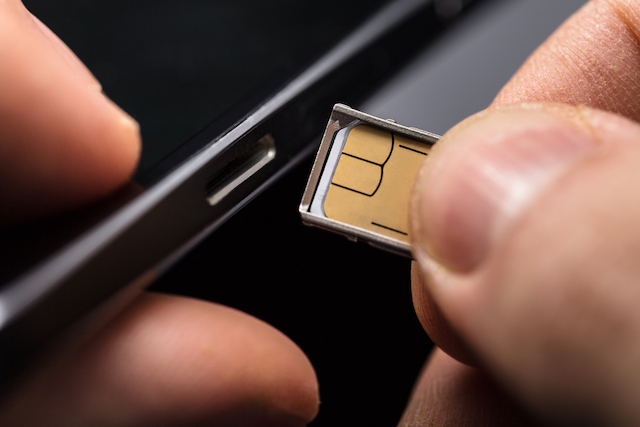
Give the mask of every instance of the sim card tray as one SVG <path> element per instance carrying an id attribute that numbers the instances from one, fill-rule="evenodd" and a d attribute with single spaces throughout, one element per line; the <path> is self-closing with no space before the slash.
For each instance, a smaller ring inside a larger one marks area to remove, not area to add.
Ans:
<path id="1" fill-rule="evenodd" d="M 420 165 L 439 136 L 425 131 L 400 125 L 390 120 L 384 120 L 361 112 L 341 104 L 335 104 L 311 172 L 299 210 L 304 224 L 317 227 L 346 236 L 349 240 L 356 241 L 362 240 L 377 247 L 412 259 L 408 222 L 409 193 Z"/>

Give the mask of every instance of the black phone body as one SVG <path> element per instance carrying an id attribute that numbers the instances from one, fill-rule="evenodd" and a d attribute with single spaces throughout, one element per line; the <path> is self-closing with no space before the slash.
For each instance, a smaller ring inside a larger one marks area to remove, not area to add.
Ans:
<path id="1" fill-rule="evenodd" d="M 430 0 L 296 2 L 292 1 L 264 2 L 156 1 L 146 0 L 105 2 L 101 5 L 88 5 L 83 1 L 25 0 L 25 4 L 75 50 L 103 84 L 104 91 L 141 123 L 144 148 L 142 161 L 133 181 L 108 200 L 71 214 L 3 229 L 0 298 L 0 380 L 5 385 L 28 365 L 36 352 L 81 324 L 97 324 L 110 316 L 192 247 L 255 197 L 283 173 L 313 152 L 334 102 L 356 104 L 452 22 L 451 16 L 442 17 Z M 144 109 L 137 102 L 141 99 L 158 108 Z M 237 236 L 250 244 L 251 236 Z"/>

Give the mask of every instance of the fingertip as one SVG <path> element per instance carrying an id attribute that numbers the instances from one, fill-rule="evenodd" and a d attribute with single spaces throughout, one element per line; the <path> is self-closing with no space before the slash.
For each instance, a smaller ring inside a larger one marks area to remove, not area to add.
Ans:
<path id="1" fill-rule="evenodd" d="M 141 300 L 138 307 L 120 320 L 108 334 L 105 344 L 100 343 L 89 352 L 86 360 L 108 369 L 99 374 L 99 380 L 111 387 L 106 391 L 125 390 L 133 401 L 144 425 L 149 420 L 176 419 L 176 426 L 188 419 L 201 421 L 244 420 L 247 424 L 268 425 L 274 420 L 288 420 L 296 425 L 311 421 L 316 415 L 319 401 L 317 382 L 314 369 L 300 348 L 279 331 L 267 324 L 246 314 L 230 308 L 189 298 L 174 297 L 160 294 L 147 294 Z M 148 392 L 149 385 L 165 392 L 159 397 Z"/>
<path id="2" fill-rule="evenodd" d="M 290 340 L 279 331 L 259 320 L 233 309 L 193 299 L 159 294 L 144 294 L 75 354 L 22 388 L 0 412 L 0 422 L 9 425 L 17 420 L 23 425 L 73 426 L 100 425 L 152 425 L 175 426 L 207 425 L 226 426 L 302 426 L 311 421 L 317 413 L 319 401 L 315 372 L 303 352 Z M 39 411 L 28 410 L 38 405 Z"/>
<path id="3" fill-rule="evenodd" d="M 9 223 L 60 212 L 91 202 L 105 196 L 126 182 L 135 169 L 140 153 L 140 132 L 137 124 L 98 90 L 99 85 L 73 53 L 54 35 L 35 22 L 33 16 L 18 2 L 4 3 L 0 21 L 0 48 L 5 66 L 0 68 L 0 176 L 0 197 L 3 202 L 0 208 L 0 222 Z"/>

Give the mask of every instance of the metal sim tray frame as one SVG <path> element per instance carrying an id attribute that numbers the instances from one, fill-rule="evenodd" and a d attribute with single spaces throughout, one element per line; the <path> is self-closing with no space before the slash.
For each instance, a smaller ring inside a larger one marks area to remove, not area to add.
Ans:
<path id="1" fill-rule="evenodd" d="M 321 142 L 299 209 L 303 223 L 308 226 L 312 226 L 343 235 L 352 241 L 356 242 L 362 240 L 374 247 L 407 257 L 412 259 L 411 245 L 384 235 L 320 215 L 311 211 L 312 205 L 317 195 L 317 190 L 323 175 L 336 135 L 340 130 L 360 124 L 365 124 L 432 145 L 439 140 L 441 136 L 418 129 L 401 125 L 390 119 L 386 120 L 358 111 L 342 104 L 335 104 L 332 113 Z"/>

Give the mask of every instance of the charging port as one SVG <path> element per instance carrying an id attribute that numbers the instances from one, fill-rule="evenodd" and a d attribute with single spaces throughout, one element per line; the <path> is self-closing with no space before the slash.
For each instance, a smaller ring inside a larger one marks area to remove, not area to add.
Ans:
<path id="1" fill-rule="evenodd" d="M 269 133 L 261 138 L 255 143 L 248 148 L 239 156 L 233 160 L 224 167 L 214 176 L 209 181 L 207 187 L 207 200 L 210 205 L 214 206 L 241 184 L 272 160 L 276 154 L 275 140 Z"/>

